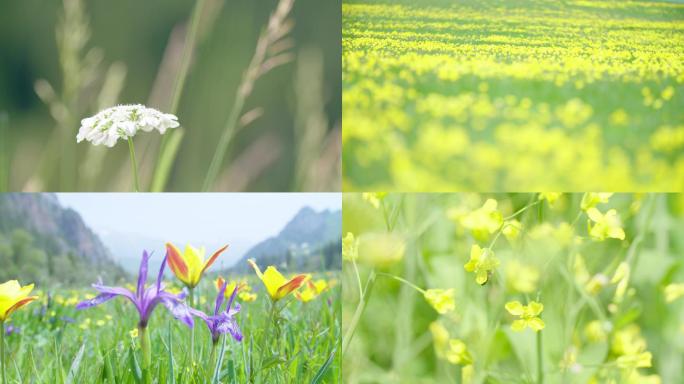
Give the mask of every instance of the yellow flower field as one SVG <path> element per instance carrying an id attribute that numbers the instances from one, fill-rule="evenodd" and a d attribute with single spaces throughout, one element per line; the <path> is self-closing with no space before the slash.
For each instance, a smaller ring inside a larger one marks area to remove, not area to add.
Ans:
<path id="1" fill-rule="evenodd" d="M 549 190 L 680 191 L 684 189 L 684 4 L 657 2 L 567 1 L 561 2 L 521 0 L 507 2 L 489 1 L 344 1 L 343 10 L 343 159 L 344 189 L 352 190 L 446 191 L 451 190 Z"/>

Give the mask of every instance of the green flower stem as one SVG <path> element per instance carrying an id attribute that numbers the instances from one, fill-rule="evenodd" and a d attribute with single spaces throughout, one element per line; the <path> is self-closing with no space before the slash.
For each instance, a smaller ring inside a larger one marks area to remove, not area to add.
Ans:
<path id="1" fill-rule="evenodd" d="M 147 384 L 151 383 L 151 374 L 150 370 L 151 364 L 150 336 L 146 329 L 146 326 L 139 326 L 139 336 L 141 345 L 142 359 L 142 363 L 143 383 Z"/>
<path id="2" fill-rule="evenodd" d="M 4 320 L 0 322 L 0 369 L 2 372 L 2 383 L 5 384 L 7 383 L 7 380 L 5 368 L 5 339 L 4 341 L 5 333 Z"/>
<path id="3" fill-rule="evenodd" d="M 209 367 L 211 367 L 211 377 L 213 378 L 218 367 L 216 365 L 216 351 L 218 343 L 218 340 L 214 341 L 216 342 L 212 341 L 212 346 L 210 354 L 209 363 Z"/>
<path id="4" fill-rule="evenodd" d="M 194 367 L 194 355 L 195 333 L 195 329 L 194 327 L 190 330 L 191 334 L 190 353 L 190 363 L 191 367 Z M 189 299 L 190 307 L 194 308 L 194 286 L 193 288 L 189 288 Z"/>
<path id="5" fill-rule="evenodd" d="M 537 384 L 543 384 L 544 382 L 543 357 L 542 359 L 543 348 L 542 341 L 542 335 L 541 331 L 536 331 L 537 357 Z"/>
<path id="6" fill-rule="evenodd" d="M 412 283 L 409 281 L 398 276 L 382 272 L 378 272 L 377 275 L 393 279 L 403 283 L 404 284 L 414 289 L 420 293 L 425 295 L 425 290 Z"/>
<path id="7" fill-rule="evenodd" d="M 134 184 L 135 192 L 140 192 L 138 173 L 137 168 L 137 164 L 134 147 L 131 137 L 128 137 L 128 142 L 131 162 L 132 170 L 133 170 Z"/>
<path id="8" fill-rule="evenodd" d="M 519 215 L 528 209 L 540 203 L 541 201 L 542 200 L 538 200 L 535 202 L 531 203 L 520 209 L 514 213 L 502 219 L 504 220 L 504 221 L 512 219 Z"/>
<path id="9" fill-rule="evenodd" d="M 344 335 L 342 342 L 342 357 L 346 352 L 363 313 L 369 301 L 372 291 L 374 285 L 377 277 L 375 270 L 372 270 L 368 278 L 365 289 L 363 294 L 363 298 L 358 304 L 352 319 L 348 328 Z"/>

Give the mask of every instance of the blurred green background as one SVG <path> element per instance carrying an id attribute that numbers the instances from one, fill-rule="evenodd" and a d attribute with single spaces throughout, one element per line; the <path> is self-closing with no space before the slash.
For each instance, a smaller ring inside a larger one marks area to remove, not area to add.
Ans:
<path id="1" fill-rule="evenodd" d="M 625 240 L 613 239 L 598 240 L 589 235 L 587 214 L 580 209 L 583 193 L 563 194 L 552 203 L 538 200 L 538 194 L 435 194 L 388 194 L 383 198 L 347 193 L 343 197 L 343 233 L 352 233 L 358 243 L 357 266 L 348 259 L 343 264 L 343 334 L 347 335 L 361 302 L 358 285 L 364 286 L 366 304 L 342 361 L 345 383 L 537 383 L 537 357 L 542 358 L 543 383 L 680 383 L 684 367 L 684 297 L 668 294 L 668 289 L 684 286 L 684 194 L 616 194 L 596 207 L 603 213 L 615 209 L 625 233 Z M 517 300 L 525 304 L 536 299 L 545 305 L 541 316 L 547 325 L 540 333 L 543 346 L 538 356 L 534 331 L 513 332 L 510 325 L 515 318 L 504 310 L 504 303 Z M 464 365 L 453 364 L 438 356 L 437 338 L 430 328 L 436 321 L 449 332 L 448 338 L 463 340 L 472 357 L 474 373 L 470 381 L 460 378 Z M 497 211 L 507 218 L 516 214 L 520 230 L 516 238 L 472 230 L 466 226 L 489 220 L 472 216 L 489 198 L 498 201 Z M 491 248 L 500 262 L 483 286 L 475 282 L 475 274 L 464 270 L 473 244 Z M 405 279 L 423 289 L 454 289 L 455 309 L 440 315 L 417 290 L 395 279 Z M 641 349 L 652 354 L 651 366 L 632 371 L 616 368 L 616 359 L 624 354 L 624 344 L 642 344 Z M 371 247 L 371 240 L 389 232 L 394 243 L 405 242 L 403 258 L 382 262 L 384 244 Z M 614 274 L 621 261 L 631 266 L 624 298 L 618 301 Z M 591 328 L 600 324 L 604 331 Z M 373 272 L 377 278 L 370 284 Z"/>
<path id="2" fill-rule="evenodd" d="M 131 190 L 131 180 L 127 146 L 123 142 L 111 149 L 94 148 L 88 143 L 75 144 L 80 120 L 114 104 L 140 103 L 169 112 L 170 98 L 180 60 L 187 25 L 196 2 L 179 0 L 125 1 L 27 1 L 4 2 L 0 14 L 0 133 L 1 159 L 0 190 Z M 278 67 L 257 80 L 253 93 L 247 98 L 243 113 L 260 107 L 261 116 L 238 132 L 234 138 L 213 189 L 267 191 L 301 190 L 339 190 L 339 126 L 341 110 L 341 9 L 338 1 L 296 0 L 290 16 L 295 25 L 291 32 L 293 61 Z M 277 1 L 207 0 L 199 22 L 197 45 L 176 113 L 185 132 L 177 158 L 171 170 L 166 189 L 178 191 L 199 190 L 230 111 L 242 76 L 254 53 L 257 39 L 277 5 Z M 143 188 L 149 187 L 161 138 L 156 132 L 136 136 L 135 141 Z M 38 84 L 47 98 L 53 90 L 57 100 L 73 95 L 65 109 L 73 115 L 68 125 L 73 131 L 73 143 L 58 139 L 60 128 L 54 117 L 64 117 L 64 112 L 43 102 L 34 89 L 41 78 L 48 81 Z M 59 49 L 57 42 L 76 38 L 86 36 L 83 50 Z M 59 169 L 67 156 L 74 156 L 76 169 L 65 172 Z M 56 32 L 63 21 L 64 36 Z M 122 90 L 116 98 L 119 82 Z"/>

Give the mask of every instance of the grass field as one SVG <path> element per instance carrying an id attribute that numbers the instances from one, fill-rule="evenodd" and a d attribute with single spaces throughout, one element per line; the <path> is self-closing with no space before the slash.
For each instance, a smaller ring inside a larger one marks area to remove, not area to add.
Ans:
<path id="1" fill-rule="evenodd" d="M 515 384 L 528 383 L 655 384 L 680 382 L 684 374 L 684 224 L 684 195 L 578 194 L 390 194 L 345 194 L 343 225 L 345 236 L 343 251 L 343 373 L 345 383 L 460 383 Z"/>
<path id="2" fill-rule="evenodd" d="M 344 0 L 343 7 L 343 180 L 345 190 L 453 191 L 588 190 L 639 191 L 682 191 L 684 182 L 684 3 L 640 1 L 439 1 Z"/>
<path id="3" fill-rule="evenodd" d="M 290 295 L 279 302 L 278 307 L 285 307 L 280 314 L 277 327 L 272 325 L 270 303 L 259 280 L 252 275 L 235 277 L 247 283 L 257 300 L 249 302 L 236 298 L 242 307 L 236 318 L 243 335 L 241 343 L 236 341 L 227 334 L 218 341 L 215 358 L 219 368 L 215 376 L 211 360 L 212 341 L 207 326 L 199 318 L 195 319 L 194 352 L 191 346 L 191 330 L 173 317 L 161 305 L 156 308 L 147 327 L 151 346 L 151 382 L 162 383 L 264 383 L 317 382 L 336 383 L 340 374 L 339 360 L 334 353 L 339 342 L 339 285 L 324 292 L 313 300 L 302 302 Z M 6 333 L 7 360 L 7 383 L 145 383 L 142 371 L 138 315 L 133 305 L 122 298 L 116 298 L 99 306 L 78 311 L 74 308 L 78 302 L 95 297 L 96 290 L 85 288 L 78 289 L 37 290 L 38 300 L 16 311 L 5 326 L 16 331 Z M 206 278 L 195 294 L 198 308 L 208 313 L 213 309 L 217 288 Z M 337 280 L 337 273 L 314 276 L 330 283 Z M 180 287 L 176 285 L 171 291 L 180 291 Z"/>

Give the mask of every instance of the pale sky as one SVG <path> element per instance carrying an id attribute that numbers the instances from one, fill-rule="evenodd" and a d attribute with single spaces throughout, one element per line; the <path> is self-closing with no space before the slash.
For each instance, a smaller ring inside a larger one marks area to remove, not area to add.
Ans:
<path id="1" fill-rule="evenodd" d="M 308 206 L 318 211 L 325 209 L 341 210 L 341 193 L 136 193 L 56 193 L 63 206 L 72 208 L 80 213 L 86 224 L 100 236 L 110 249 L 116 248 L 116 244 L 107 244 L 113 233 L 160 240 L 177 242 L 180 247 L 189 242 L 197 246 L 205 245 L 209 248 L 230 242 L 232 250 L 230 259 L 240 256 L 256 243 L 278 233 L 302 207 Z"/>

